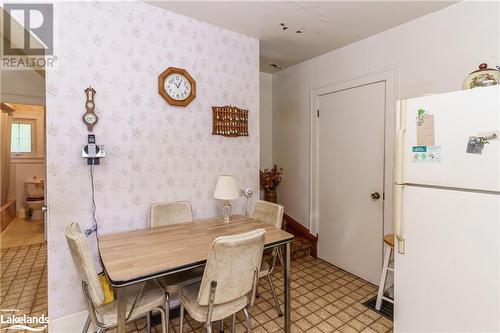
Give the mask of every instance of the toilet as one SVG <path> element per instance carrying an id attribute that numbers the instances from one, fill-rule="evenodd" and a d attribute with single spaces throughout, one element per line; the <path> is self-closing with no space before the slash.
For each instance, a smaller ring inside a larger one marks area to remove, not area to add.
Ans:
<path id="1" fill-rule="evenodd" d="M 31 213 L 30 220 L 39 221 L 44 219 L 42 208 L 44 205 L 44 178 L 37 178 L 36 176 L 31 178 L 26 179 L 24 183 L 25 193 L 25 205 Z"/>

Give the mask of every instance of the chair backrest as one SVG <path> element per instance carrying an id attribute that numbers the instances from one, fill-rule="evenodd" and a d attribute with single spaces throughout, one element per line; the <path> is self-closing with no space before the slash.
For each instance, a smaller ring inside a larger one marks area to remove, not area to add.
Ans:
<path id="1" fill-rule="evenodd" d="M 104 294 L 100 283 L 98 277 L 93 256 L 92 255 L 86 239 L 82 233 L 78 224 L 72 223 L 66 227 L 65 232 L 67 241 L 73 261 L 81 279 L 86 281 L 88 290 L 92 303 L 96 306 L 102 305 L 104 301 Z"/>
<path id="2" fill-rule="evenodd" d="M 265 229 L 257 229 L 247 233 L 236 235 L 219 237 L 214 240 L 209 252 L 198 296 L 198 301 L 200 305 L 208 305 L 209 303 L 211 284 L 213 280 L 217 283 L 214 301 L 214 305 L 224 303 L 238 299 L 245 295 L 252 296 L 250 292 L 254 293 L 258 274 L 261 263 L 265 238 L 264 240 Z"/>
<path id="3" fill-rule="evenodd" d="M 284 207 L 281 205 L 265 201 L 259 200 L 256 204 L 254 212 L 252 218 L 272 225 L 281 230 L 284 211 Z"/>
<path id="4" fill-rule="evenodd" d="M 151 207 L 149 221 L 149 228 L 175 224 L 184 223 L 193 221 L 192 209 L 190 202 L 184 201 L 178 202 L 154 204 Z"/>

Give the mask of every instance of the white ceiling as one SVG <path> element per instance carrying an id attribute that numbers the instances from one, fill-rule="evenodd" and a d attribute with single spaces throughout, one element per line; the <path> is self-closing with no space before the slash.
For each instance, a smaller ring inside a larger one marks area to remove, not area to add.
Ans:
<path id="1" fill-rule="evenodd" d="M 153 5 L 259 39 L 260 43 L 261 71 L 274 72 L 357 41 L 451 5 L 455 1 L 168 1 L 164 2 L 146 1 Z M 287 30 L 282 29 L 281 22 L 288 26 Z M 282 68 L 274 68 L 269 64 L 276 64 Z M 295 32 L 301 30 L 301 35 Z"/>

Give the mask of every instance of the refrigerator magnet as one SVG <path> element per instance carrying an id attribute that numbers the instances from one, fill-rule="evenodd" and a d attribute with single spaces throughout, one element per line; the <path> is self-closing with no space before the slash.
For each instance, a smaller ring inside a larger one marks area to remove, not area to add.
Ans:
<path id="1" fill-rule="evenodd" d="M 412 149 L 413 159 L 412 159 L 414 163 L 425 164 L 437 164 L 441 163 L 442 159 L 442 150 L 441 146 L 413 146 Z"/>
<path id="2" fill-rule="evenodd" d="M 417 125 L 417 146 L 435 146 L 434 123 L 434 119 L 433 115 L 421 108 L 417 112 L 416 127 Z"/>
<path id="3" fill-rule="evenodd" d="M 488 141 L 485 141 L 484 138 L 476 136 L 469 136 L 468 142 L 467 144 L 466 153 L 473 154 L 482 154 L 482 151 L 485 143 L 488 143 Z"/>

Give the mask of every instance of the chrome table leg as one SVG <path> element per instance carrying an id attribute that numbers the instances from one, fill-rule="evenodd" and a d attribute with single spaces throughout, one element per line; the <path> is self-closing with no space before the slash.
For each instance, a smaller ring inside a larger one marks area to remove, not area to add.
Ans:
<path id="1" fill-rule="evenodd" d="M 284 272 L 284 315 L 285 333 L 290 333 L 291 322 L 290 317 L 290 260 L 290 243 L 286 243 L 285 248 L 284 259 L 285 263 Z"/>
<path id="2" fill-rule="evenodd" d="M 119 287 L 121 288 L 116 288 L 117 294 L 117 333 L 125 333 L 126 319 L 126 287 Z"/>
<path id="3" fill-rule="evenodd" d="M 148 312 L 146 316 L 146 323 L 147 329 L 147 333 L 151 333 L 151 312 Z"/>

